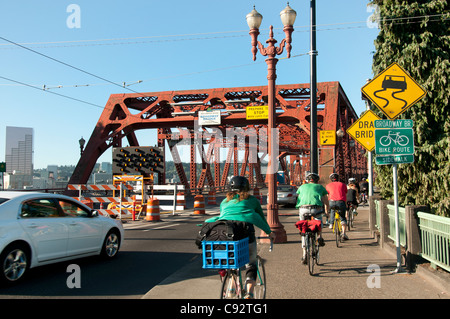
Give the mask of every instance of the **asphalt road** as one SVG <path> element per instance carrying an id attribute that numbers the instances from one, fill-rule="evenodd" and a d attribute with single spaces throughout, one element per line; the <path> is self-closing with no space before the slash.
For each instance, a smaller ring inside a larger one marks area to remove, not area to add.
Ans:
<path id="1" fill-rule="evenodd" d="M 30 299 L 42 298 L 47 299 L 86 298 L 91 299 L 103 298 L 138 299 L 142 297 L 156 285 L 199 256 L 200 251 L 195 247 L 194 240 L 199 229 L 198 225 L 212 215 L 192 215 L 192 210 L 176 215 L 169 213 L 161 214 L 161 222 L 131 221 L 124 223 L 125 233 L 125 240 L 117 257 L 113 260 L 107 261 L 97 257 L 89 257 L 31 269 L 23 282 L 10 287 L 0 287 L 0 299 Z M 73 264 L 78 265 L 80 270 L 81 288 L 68 288 L 67 281 L 72 272 L 67 267 Z"/>

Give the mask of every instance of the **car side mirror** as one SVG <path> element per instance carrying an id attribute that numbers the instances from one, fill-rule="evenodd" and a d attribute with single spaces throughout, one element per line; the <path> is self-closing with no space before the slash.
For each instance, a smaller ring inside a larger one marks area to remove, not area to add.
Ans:
<path id="1" fill-rule="evenodd" d="M 96 210 L 91 210 L 91 217 L 98 217 L 99 215 L 98 211 Z"/>

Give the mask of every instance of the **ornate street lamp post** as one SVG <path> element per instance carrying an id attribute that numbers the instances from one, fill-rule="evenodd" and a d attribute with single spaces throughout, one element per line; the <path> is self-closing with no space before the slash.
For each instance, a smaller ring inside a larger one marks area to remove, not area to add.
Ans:
<path id="1" fill-rule="evenodd" d="M 79 139 L 80 151 L 80 156 L 83 154 L 84 150 L 85 141 L 82 136 L 80 140 Z"/>
<path id="2" fill-rule="evenodd" d="M 280 14 L 281 19 L 284 26 L 285 37 L 277 48 L 274 44 L 278 42 L 273 37 L 273 26 L 270 27 L 269 39 L 265 42 L 269 45 L 265 48 L 257 39 L 262 19 L 262 15 L 254 8 L 246 17 L 250 30 L 252 48 L 253 60 L 256 60 L 256 53 L 259 51 L 263 56 L 267 56 L 266 61 L 268 68 L 268 129 L 269 164 L 267 173 L 268 175 L 268 192 L 267 219 L 272 231 L 276 234 L 275 243 L 287 242 L 286 232 L 278 217 L 277 192 L 276 187 L 278 163 L 277 158 L 278 154 L 275 151 L 275 143 L 278 143 L 278 138 L 276 126 L 275 99 L 275 95 L 276 65 L 278 61 L 276 56 L 282 54 L 286 45 L 287 56 L 289 59 L 291 48 L 291 36 L 294 29 L 293 27 L 296 17 L 296 12 L 288 4 L 287 6 Z"/>

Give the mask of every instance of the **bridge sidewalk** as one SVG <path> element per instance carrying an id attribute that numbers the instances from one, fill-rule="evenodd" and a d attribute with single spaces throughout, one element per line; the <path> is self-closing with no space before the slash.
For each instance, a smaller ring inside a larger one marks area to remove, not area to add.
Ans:
<path id="1" fill-rule="evenodd" d="M 396 258 L 395 254 L 380 248 L 376 240 L 369 236 L 368 217 L 368 208 L 359 207 L 355 223 L 355 228 L 348 233 L 350 239 L 341 244 L 340 248 L 336 247 L 331 229 L 325 228 L 323 234 L 326 244 L 320 251 L 320 265 L 315 268 L 315 276 L 310 276 L 307 267 L 301 264 L 301 257 L 300 236 L 294 224 L 298 219 L 297 215 L 279 216 L 287 233 L 287 243 L 276 244 L 272 252 L 268 252 L 268 245 L 259 245 L 259 254 L 264 258 L 267 278 L 267 299 L 433 299 L 450 299 L 450 285 L 442 284 L 433 280 L 423 271 L 412 274 L 402 274 L 392 273 L 396 267 Z M 219 299 L 220 287 L 220 281 L 216 270 L 205 270 L 201 268 L 201 255 L 193 259 L 190 263 L 167 278 L 148 292 L 143 299 Z"/>

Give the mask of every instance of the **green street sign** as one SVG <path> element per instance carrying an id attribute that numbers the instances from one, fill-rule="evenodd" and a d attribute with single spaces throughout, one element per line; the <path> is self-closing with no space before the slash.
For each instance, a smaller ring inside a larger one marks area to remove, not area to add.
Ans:
<path id="1" fill-rule="evenodd" d="M 375 134 L 375 151 L 376 155 L 414 155 L 413 124 L 413 120 L 374 120 Z"/>
<path id="2" fill-rule="evenodd" d="M 375 151 L 377 155 L 413 155 L 414 151 L 413 130 L 411 129 L 375 129 Z"/>
<path id="3" fill-rule="evenodd" d="M 398 164 L 413 163 L 414 161 L 414 155 L 395 155 L 393 156 L 376 156 L 375 160 L 377 165 L 381 165 Z"/>
<path id="4" fill-rule="evenodd" d="M 374 128 L 377 129 L 383 129 L 402 128 L 413 128 L 413 121 L 409 119 L 400 119 L 398 120 L 374 120 Z"/>

